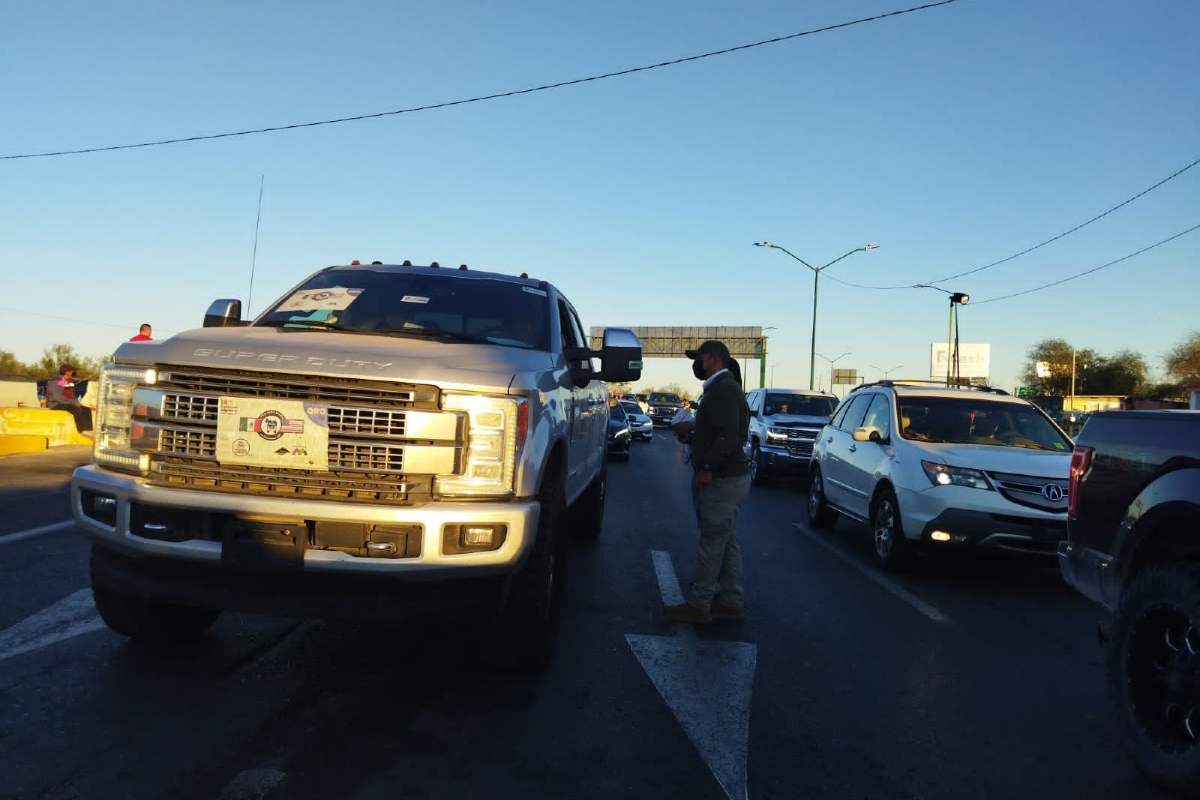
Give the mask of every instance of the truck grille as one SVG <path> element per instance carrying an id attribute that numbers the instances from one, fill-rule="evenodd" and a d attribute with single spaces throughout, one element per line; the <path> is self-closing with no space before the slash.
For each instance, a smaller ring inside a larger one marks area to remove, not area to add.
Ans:
<path id="1" fill-rule="evenodd" d="M 157 384 L 135 392 L 135 421 L 145 430 L 137 447 L 153 453 L 149 483 L 215 491 L 395 504 L 406 504 L 430 497 L 434 474 L 460 470 L 466 431 L 461 415 L 440 411 L 438 387 L 233 370 L 212 370 L 161 366 Z M 330 436 L 327 453 L 328 470 L 302 470 L 229 464 L 215 460 L 220 396 L 281 398 L 326 403 Z M 423 474 L 405 474 L 406 466 Z"/>

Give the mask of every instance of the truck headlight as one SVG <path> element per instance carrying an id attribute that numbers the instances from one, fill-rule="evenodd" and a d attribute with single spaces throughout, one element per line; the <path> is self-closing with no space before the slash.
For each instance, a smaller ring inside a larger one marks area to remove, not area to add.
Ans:
<path id="1" fill-rule="evenodd" d="M 788 437 L 788 434 L 786 430 L 775 428 L 767 428 L 766 435 L 768 442 L 782 443 L 787 441 Z"/>
<path id="2" fill-rule="evenodd" d="M 528 427 L 528 402 L 522 399 L 469 394 L 447 393 L 443 395 L 443 409 L 465 412 L 467 416 L 467 438 L 461 473 L 436 476 L 436 489 L 439 494 L 481 496 L 510 494 L 513 490 L 517 458 L 526 436 Z"/>
<path id="3" fill-rule="evenodd" d="M 955 467 L 926 461 L 921 461 L 922 466 L 929 480 L 936 486 L 955 485 L 990 490 L 992 486 L 983 472 L 975 469 Z"/>
<path id="4" fill-rule="evenodd" d="M 144 475 L 149 469 L 149 454 L 135 452 L 131 443 L 131 433 L 133 410 L 133 391 L 139 385 L 153 385 L 157 378 L 156 371 L 152 369 L 109 364 L 101 367 L 93 456 L 95 463 L 110 468 Z"/>

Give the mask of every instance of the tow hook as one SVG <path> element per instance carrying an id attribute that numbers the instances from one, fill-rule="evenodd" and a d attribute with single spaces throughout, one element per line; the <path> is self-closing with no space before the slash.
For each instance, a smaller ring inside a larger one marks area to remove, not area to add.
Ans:
<path id="1" fill-rule="evenodd" d="M 1096 629 L 1097 641 L 1100 647 L 1103 648 L 1107 646 L 1110 637 L 1110 633 L 1108 623 L 1104 622 L 1097 622 Z"/>

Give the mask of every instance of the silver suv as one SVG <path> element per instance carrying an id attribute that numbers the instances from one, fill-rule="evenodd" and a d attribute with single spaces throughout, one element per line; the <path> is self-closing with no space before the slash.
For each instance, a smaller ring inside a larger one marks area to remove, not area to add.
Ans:
<path id="1" fill-rule="evenodd" d="M 640 342 L 628 329 L 606 329 L 601 352 L 590 350 L 577 314 L 568 299 L 545 280 L 409 265 L 331 266 L 307 278 L 251 323 L 243 323 L 238 300 L 216 301 L 203 326 L 160 342 L 123 344 L 101 374 L 93 462 L 72 476 L 74 519 L 93 535 L 92 577 L 97 609 L 110 628 L 134 638 L 169 639 L 201 632 L 226 608 L 299 616 L 394 617 L 469 604 L 484 619 L 494 613 L 497 659 L 533 666 L 544 662 L 553 639 L 566 529 L 589 538 L 600 533 L 606 491 L 605 442 L 608 412 L 606 382 L 640 377 Z"/>
<path id="2" fill-rule="evenodd" d="M 817 437 L 828 422 L 837 404 L 837 398 L 831 394 L 817 391 L 780 388 L 758 388 L 746 394 L 750 415 L 748 434 L 753 481 L 760 484 L 773 475 L 807 471 Z"/>
<path id="3" fill-rule="evenodd" d="M 839 515 L 871 524 L 876 558 L 886 568 L 902 568 L 917 547 L 960 549 L 978 547 L 1053 557 L 1065 536 L 1071 440 L 1036 406 L 995 389 L 938 386 L 913 382 L 883 382 L 858 387 L 843 400 L 829 425 L 822 432 L 813 454 L 807 510 L 813 527 L 831 527 Z"/>

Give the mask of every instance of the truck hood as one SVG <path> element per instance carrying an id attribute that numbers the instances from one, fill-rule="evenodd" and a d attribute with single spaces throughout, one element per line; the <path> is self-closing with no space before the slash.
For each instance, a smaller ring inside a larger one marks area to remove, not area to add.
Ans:
<path id="1" fill-rule="evenodd" d="M 1071 456 L 1070 452 L 1040 451 L 1016 447 L 962 444 L 945 444 L 920 442 L 921 457 L 926 460 L 953 466 L 1047 478 L 1067 479 Z"/>
<path id="2" fill-rule="evenodd" d="M 785 428 L 809 427 L 822 428 L 830 422 L 828 417 L 786 414 L 775 414 L 763 418 L 763 422 L 769 426 Z"/>
<path id="3" fill-rule="evenodd" d="M 230 369 L 430 384 L 479 391 L 506 392 L 523 373 L 541 373 L 554 367 L 550 353 L 499 346 L 309 330 L 281 331 L 272 327 L 196 328 L 158 342 L 124 342 L 114 354 L 116 360 L 125 363 Z"/>

